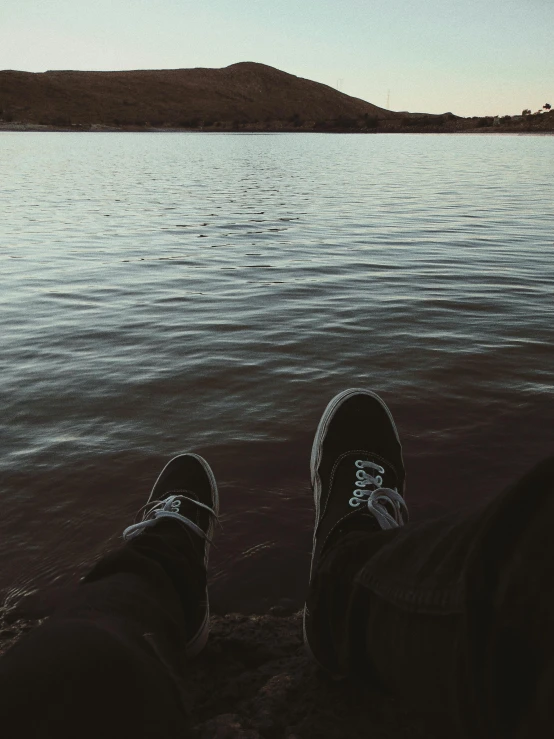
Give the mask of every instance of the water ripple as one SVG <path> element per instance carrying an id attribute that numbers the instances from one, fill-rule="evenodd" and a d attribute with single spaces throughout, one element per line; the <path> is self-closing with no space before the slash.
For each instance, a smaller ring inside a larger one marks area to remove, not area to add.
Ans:
<path id="1" fill-rule="evenodd" d="M 371 386 L 382 392 L 401 423 L 414 507 L 447 507 L 469 495 L 478 499 L 552 448 L 554 287 L 552 137 L 360 136 L 221 136 L 134 134 L 5 134 L 0 135 L 0 161 L 10 176 L 0 180 L 1 211 L 0 386 L 3 406 L 0 559 L 3 571 L 0 586 L 28 589 L 30 582 L 50 582 L 89 561 L 104 539 L 126 523 L 163 459 L 186 448 L 204 449 L 220 478 L 230 521 L 217 566 L 219 588 L 233 580 L 227 561 L 260 568 L 285 533 L 307 555 L 312 514 L 307 482 L 308 441 L 329 396 L 349 385 Z M 285 513 L 298 494 L 294 521 Z M 65 549 L 57 539 L 70 531 Z M 486 486 L 472 485 L 471 472 Z"/>

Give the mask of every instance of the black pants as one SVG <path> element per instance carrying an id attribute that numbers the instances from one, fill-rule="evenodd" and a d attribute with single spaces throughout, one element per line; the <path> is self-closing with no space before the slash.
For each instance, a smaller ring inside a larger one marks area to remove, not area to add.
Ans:
<path id="1" fill-rule="evenodd" d="M 547 460 L 489 504 L 469 513 L 451 515 L 389 531 L 361 530 L 348 532 L 326 552 L 312 581 L 308 596 L 318 638 L 319 657 L 346 674 L 379 684 L 424 707 L 448 706 L 463 736 L 473 739 L 551 737 L 554 717 L 554 458 Z M 204 586 L 201 568 L 193 561 L 182 526 L 165 520 L 99 562 L 68 603 L 0 658 L 0 726 L 19 737 L 184 737 L 188 728 L 180 680 L 187 665 L 182 657 L 187 636 L 187 616 Z"/>

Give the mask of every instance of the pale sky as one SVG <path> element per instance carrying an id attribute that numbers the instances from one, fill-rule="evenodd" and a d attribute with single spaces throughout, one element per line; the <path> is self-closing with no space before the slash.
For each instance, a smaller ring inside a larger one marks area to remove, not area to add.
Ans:
<path id="1" fill-rule="evenodd" d="M 244 60 L 268 64 L 290 73 L 337 87 L 346 93 L 386 108 L 389 89 L 391 110 L 437 113 L 451 111 L 460 115 L 518 114 L 526 107 L 535 111 L 547 102 L 554 104 L 554 0 L 301 0 L 86 0 L 0 0 L 0 68 L 38 72 L 54 69 L 103 70 L 221 67 Z"/>

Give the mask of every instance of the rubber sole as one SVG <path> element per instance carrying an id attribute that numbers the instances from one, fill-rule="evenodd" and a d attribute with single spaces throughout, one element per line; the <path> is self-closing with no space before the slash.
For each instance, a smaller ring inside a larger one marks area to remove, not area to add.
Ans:
<path id="1" fill-rule="evenodd" d="M 185 652 L 186 656 L 192 658 L 199 654 L 205 647 L 209 638 L 210 628 L 209 620 L 210 616 L 209 602 L 207 599 L 207 605 L 205 617 L 203 622 L 196 634 L 189 640 L 185 646 Z M 206 598 L 208 598 L 208 592 L 206 589 Z"/>

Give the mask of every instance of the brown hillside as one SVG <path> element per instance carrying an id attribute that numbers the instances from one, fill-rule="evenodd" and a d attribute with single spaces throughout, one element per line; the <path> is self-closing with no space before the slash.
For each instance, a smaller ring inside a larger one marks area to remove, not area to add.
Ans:
<path id="1" fill-rule="evenodd" d="M 58 71 L 31 73 L 8 70 L 0 72 L 0 105 L 4 120 L 47 125 L 103 124 L 110 126 L 130 126 L 139 125 L 195 127 L 218 124 L 227 127 L 239 124 L 280 124 L 285 127 L 312 125 L 319 122 L 393 118 L 398 115 L 319 83 L 297 77 L 263 64 L 244 62 L 221 69 L 192 69 L 106 72 Z"/>

